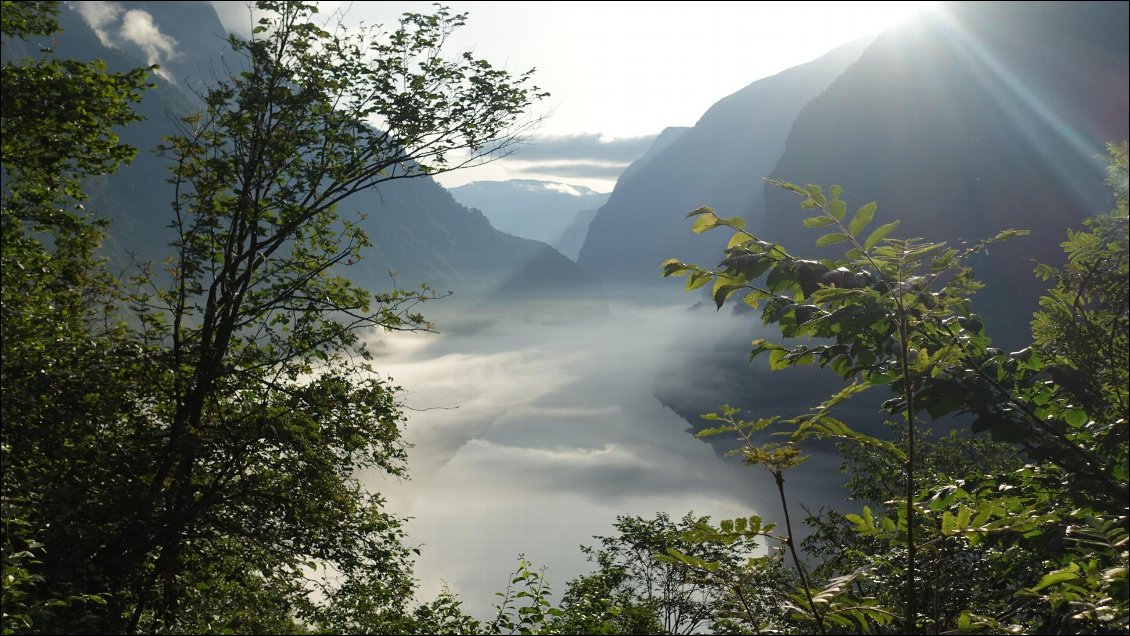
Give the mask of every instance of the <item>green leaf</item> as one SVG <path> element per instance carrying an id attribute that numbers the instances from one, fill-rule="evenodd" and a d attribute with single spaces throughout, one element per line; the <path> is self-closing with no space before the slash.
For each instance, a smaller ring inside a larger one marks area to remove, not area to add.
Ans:
<path id="1" fill-rule="evenodd" d="M 1078 428 L 1084 425 L 1089 419 L 1087 412 L 1081 409 L 1071 409 L 1064 414 L 1064 419 L 1071 428 Z"/>
<path id="2" fill-rule="evenodd" d="M 1072 563 L 1068 566 L 1045 575 L 1035 587 L 1031 588 L 1031 591 L 1038 591 L 1053 585 L 1080 578 L 1079 572 L 1080 567 L 1077 563 Z"/>
<path id="3" fill-rule="evenodd" d="M 843 200 L 835 199 L 828 204 L 828 212 L 838 221 L 842 221 L 846 214 L 846 204 Z"/>
<path id="4" fill-rule="evenodd" d="M 710 282 L 712 278 L 709 274 L 702 272 L 696 272 L 691 274 L 691 275 L 688 279 L 685 287 L 687 291 L 692 291 L 701 287 Z"/>
<path id="5" fill-rule="evenodd" d="M 667 260 L 662 263 L 663 272 L 661 276 L 667 277 L 684 272 L 688 269 L 688 266 L 677 259 L 672 258 Z"/>
<path id="6" fill-rule="evenodd" d="M 778 179 L 771 179 L 766 179 L 767 183 L 803 195 L 807 195 L 806 191 L 798 185 Z"/>
<path id="7" fill-rule="evenodd" d="M 808 196 L 820 206 L 825 206 L 827 202 L 822 190 L 818 185 L 808 184 L 805 188 Z"/>
<path id="8" fill-rule="evenodd" d="M 972 516 L 972 509 L 964 505 L 959 507 L 958 515 L 955 522 L 957 529 L 963 530 L 969 527 L 969 523 Z"/>
<path id="9" fill-rule="evenodd" d="M 686 214 L 685 218 L 690 218 L 696 216 L 705 214 L 709 214 L 713 215 L 714 213 L 713 209 L 707 206 L 703 206 L 696 209 Z"/>
<path id="10" fill-rule="evenodd" d="M 839 243 L 850 239 L 847 235 L 840 233 L 832 233 L 821 236 L 816 242 L 816 246 L 824 246 Z"/>
<path id="11" fill-rule="evenodd" d="M 701 214 L 691 227 L 691 231 L 697 234 L 700 234 L 718 225 L 719 219 L 712 212 L 706 212 Z"/>
<path id="12" fill-rule="evenodd" d="M 732 217 L 722 218 L 718 220 L 718 224 L 731 226 L 739 230 L 745 230 L 745 220 L 741 217 L 736 216 Z"/>
<path id="13" fill-rule="evenodd" d="M 849 228 L 849 232 L 854 236 L 858 235 L 871 221 L 878 205 L 874 202 L 870 202 L 858 209 L 850 223 Z"/>
<path id="14" fill-rule="evenodd" d="M 872 249 L 876 244 L 888 235 L 898 226 L 899 221 L 897 220 L 881 226 L 869 235 L 864 244 L 864 249 L 868 251 Z"/>
<path id="15" fill-rule="evenodd" d="M 820 216 L 816 217 L 810 217 L 803 220 L 802 223 L 805 228 L 815 228 L 830 225 L 835 223 L 834 219 L 828 216 Z"/>
<path id="16" fill-rule="evenodd" d="M 755 239 L 753 236 L 743 231 L 734 233 L 734 234 L 729 241 L 726 249 L 731 249 L 749 242 Z"/>
<path id="17" fill-rule="evenodd" d="M 713 290 L 713 299 L 719 309 L 722 307 L 725 301 L 734 291 L 743 287 L 743 285 L 727 284 L 718 285 L 717 282 Z M 721 282 L 725 279 L 719 279 L 718 283 Z"/>
<path id="18" fill-rule="evenodd" d="M 971 631 L 972 627 L 971 615 L 967 612 L 963 612 L 959 617 L 956 624 L 960 631 Z"/>
<path id="19" fill-rule="evenodd" d="M 784 349 L 775 349 L 770 351 L 769 364 L 771 370 L 778 370 L 783 369 L 789 366 L 785 359 L 787 355 L 788 351 Z"/>

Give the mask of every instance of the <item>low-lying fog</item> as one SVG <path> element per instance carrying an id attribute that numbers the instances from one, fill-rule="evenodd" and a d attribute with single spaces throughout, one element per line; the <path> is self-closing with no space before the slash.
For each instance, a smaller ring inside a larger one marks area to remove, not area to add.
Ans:
<path id="1" fill-rule="evenodd" d="M 651 516 L 663 510 L 676 519 L 689 511 L 719 519 L 754 514 L 777 519 L 777 496 L 762 468 L 744 467 L 689 432 L 688 422 L 660 402 L 656 395 L 682 396 L 705 412 L 724 402 L 740 402 L 744 396 L 723 397 L 719 385 L 734 386 L 733 378 L 713 377 L 738 369 L 754 378 L 764 372 L 765 360 L 758 360 L 752 373 L 744 365 L 756 315 L 689 307 L 687 296 L 677 305 L 613 302 L 595 311 L 578 311 L 573 303 L 496 308 L 485 316 L 464 308 L 446 312 L 441 306 L 428 313 L 442 333 L 385 333 L 372 336 L 376 367 L 404 389 L 410 480 L 367 475 L 370 487 L 385 494 L 393 511 L 410 518 L 409 541 L 423 547 L 415 569 L 423 598 L 433 598 L 444 581 L 461 597 L 472 614 L 485 618 L 521 555 L 543 567 L 556 595 L 563 591 L 568 580 L 591 570 L 577 546 L 593 544 L 592 535 L 609 535 L 617 514 Z M 828 456 L 790 476 L 790 493 L 813 509 L 838 497 L 838 459 Z M 733 360 L 712 369 L 692 361 L 730 355 Z"/>

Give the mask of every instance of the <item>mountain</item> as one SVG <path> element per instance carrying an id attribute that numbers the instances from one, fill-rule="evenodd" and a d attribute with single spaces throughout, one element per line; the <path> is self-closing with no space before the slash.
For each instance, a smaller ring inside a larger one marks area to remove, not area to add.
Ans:
<path id="1" fill-rule="evenodd" d="M 494 227 L 506 233 L 547 243 L 556 248 L 563 254 L 575 260 L 583 242 L 588 223 L 593 218 L 595 210 L 607 201 L 609 194 L 597 192 L 584 186 L 527 179 L 516 179 L 507 181 L 479 181 L 448 189 L 456 200 L 463 205 L 481 210 Z"/>
<path id="2" fill-rule="evenodd" d="M 1059 264 L 1067 228 L 1114 207 L 1105 180 L 1105 143 L 1128 138 L 1128 2 L 1072 2 L 1068 3 L 954 3 L 897 26 L 874 38 L 754 83 L 717 103 L 690 130 L 671 130 L 625 172 L 592 223 L 578 262 L 600 278 L 635 284 L 658 283 L 685 300 L 680 283 L 659 278 L 659 264 L 670 256 L 710 266 L 720 261 L 727 233 L 691 234 L 685 213 L 706 204 L 723 216 L 744 216 L 750 231 L 800 254 L 835 255 L 835 245 L 821 252 L 812 246 L 820 233 L 802 228 L 797 196 L 762 182 L 765 177 L 844 188 L 851 209 L 873 199 L 879 203 L 876 224 L 902 218 L 895 236 L 946 240 L 960 246 L 1011 227 L 1032 230 L 1032 235 L 993 246 L 974 264 L 988 288 L 975 302 L 997 347 L 1020 348 L 1030 340 L 1029 322 L 1044 284 L 1032 275 L 1032 259 Z M 696 429 L 703 426 L 699 416 L 725 402 L 762 416 L 795 412 L 798 405 L 814 403 L 841 386 L 837 379 L 810 369 L 768 374 L 762 361 L 748 366 L 741 342 L 774 334 L 761 332 L 752 314 L 744 327 L 719 319 L 710 301 L 694 308 L 694 322 L 719 333 L 713 344 L 671 345 L 670 359 L 681 362 L 658 377 L 655 395 Z M 880 435 L 886 430 L 871 403 L 859 407 L 857 426 Z M 729 448 L 711 438 L 720 452 Z"/>
<path id="3" fill-rule="evenodd" d="M 576 262 L 588 232 L 589 226 L 598 213 L 598 208 L 594 207 L 579 212 L 574 218 L 573 222 L 564 231 L 555 246 L 564 254 Z M 604 198 L 607 200 L 607 193 Z"/>
<path id="4" fill-rule="evenodd" d="M 814 61 L 757 81 L 713 105 L 691 129 L 670 128 L 657 138 L 651 150 L 623 173 L 608 201 L 597 213 L 577 261 L 602 279 L 639 284 L 660 283 L 677 288 L 669 281 L 659 281 L 660 263 L 669 257 L 715 263 L 725 243 L 714 236 L 692 237 L 689 233 L 685 213 L 705 204 L 716 208 L 723 216 L 752 215 L 762 206 L 761 179 L 768 175 L 783 151 L 788 132 L 801 109 L 821 92 L 859 56 L 868 42 L 860 41 L 839 48 Z"/>
<path id="5" fill-rule="evenodd" d="M 794 182 L 844 186 L 850 209 L 872 199 L 879 203 L 877 219 L 903 221 L 895 235 L 963 243 L 986 238 L 1005 228 L 1025 228 L 1033 234 L 993 247 L 976 269 L 989 288 L 978 307 L 1008 347 L 1023 341 L 1043 283 L 1032 275 L 1032 260 L 1062 263 L 1061 240 L 1085 217 L 1111 210 L 1114 200 L 1105 186 L 1105 143 L 1128 138 L 1128 2 L 955 3 L 881 35 L 840 78 L 803 108 L 793 125 L 784 151 L 769 175 Z M 810 247 L 818 234 L 802 229 L 795 195 L 767 186 L 767 212 L 750 219 L 760 235 L 797 249 Z"/>
<path id="6" fill-rule="evenodd" d="M 111 70 L 131 68 L 153 62 L 154 50 L 163 69 L 138 110 L 146 119 L 121 131 L 122 139 L 140 148 L 136 160 L 116 174 L 89 182 L 90 207 L 112 219 L 108 249 L 112 260 L 123 265 L 131 258 L 159 262 L 169 251 L 172 189 L 166 181 L 168 162 L 153 151 L 171 131 L 178 117 L 197 111 L 200 102 L 195 93 L 215 73 L 239 66 L 239 58 L 225 52 L 225 32 L 210 2 L 120 3 L 64 3 L 59 17 L 63 31 L 52 44 L 58 56 L 79 59 L 105 59 Z M 389 270 L 396 270 L 396 284 L 409 289 L 425 282 L 440 292 L 455 291 L 455 297 L 469 300 L 484 295 L 526 298 L 554 290 L 583 288 L 595 282 L 574 263 L 545 244 L 496 231 L 485 216 L 462 206 L 428 176 L 384 183 L 379 188 L 354 195 L 338 206 L 341 215 L 360 214 L 366 218 L 361 224 L 373 243 L 361 262 L 342 272 L 369 288 L 389 288 Z M 147 27 L 130 31 L 127 20 Z"/>

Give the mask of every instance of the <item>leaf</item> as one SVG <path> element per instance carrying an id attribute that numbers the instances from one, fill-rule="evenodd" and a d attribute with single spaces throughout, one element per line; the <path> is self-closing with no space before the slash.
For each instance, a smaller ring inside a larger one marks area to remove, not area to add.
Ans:
<path id="1" fill-rule="evenodd" d="M 867 238 L 864 244 L 864 249 L 867 251 L 871 250 L 876 244 L 892 232 L 898 225 L 901 222 L 897 220 L 879 227 Z"/>
<path id="2" fill-rule="evenodd" d="M 1078 428 L 1085 424 L 1089 419 L 1087 412 L 1081 409 L 1071 409 L 1064 414 L 1064 419 L 1071 428 Z"/>
<path id="3" fill-rule="evenodd" d="M 828 204 L 828 212 L 838 221 L 842 221 L 846 213 L 846 204 L 843 200 L 835 199 Z"/>
<path id="4" fill-rule="evenodd" d="M 853 236 L 857 235 L 871 222 L 877 207 L 876 202 L 871 202 L 859 208 L 850 223 L 849 227 L 849 231 Z"/>
<path id="5" fill-rule="evenodd" d="M 949 511 L 945 511 L 942 516 L 941 523 L 941 534 L 948 536 L 954 534 L 955 528 L 955 518 Z"/>
<path id="6" fill-rule="evenodd" d="M 688 266 L 677 259 L 672 258 L 667 260 L 662 263 L 663 272 L 661 276 L 666 277 L 681 273 L 689 268 Z"/>
<path id="7" fill-rule="evenodd" d="M 705 214 L 709 214 L 713 215 L 714 213 L 713 209 L 707 206 L 702 206 L 686 214 L 685 218 L 690 218 L 696 216 Z"/>
<path id="8" fill-rule="evenodd" d="M 963 505 L 959 507 L 958 515 L 955 522 L 958 529 L 963 530 L 969 527 L 970 520 L 972 516 L 972 509 L 967 506 Z"/>
<path id="9" fill-rule="evenodd" d="M 840 233 L 832 233 L 821 236 L 816 242 L 816 246 L 824 246 L 839 243 L 850 239 L 847 235 Z"/>
<path id="10" fill-rule="evenodd" d="M 835 223 L 834 219 L 828 216 L 819 216 L 815 217 L 810 217 L 803 220 L 802 223 L 805 228 L 815 228 L 830 225 Z"/>
<path id="11" fill-rule="evenodd" d="M 972 627 L 972 623 L 970 615 L 968 612 L 963 612 L 959 617 L 956 624 L 960 631 L 971 631 Z"/>
<path id="12" fill-rule="evenodd" d="M 745 285 L 725 284 L 720 285 L 716 284 L 713 291 L 713 298 L 718 310 L 722 307 L 725 301 L 735 290 L 743 288 Z M 720 282 L 725 279 L 719 279 Z"/>
<path id="13" fill-rule="evenodd" d="M 806 191 L 798 185 L 778 179 L 771 179 L 766 179 L 767 183 L 803 195 L 807 195 Z"/>
<path id="14" fill-rule="evenodd" d="M 709 274 L 702 272 L 695 272 L 689 277 L 685 286 L 687 291 L 692 291 L 705 285 L 713 278 Z"/>
<path id="15" fill-rule="evenodd" d="M 1072 563 L 1068 566 L 1045 575 L 1035 587 L 1031 588 L 1031 591 L 1038 591 L 1053 585 L 1080 578 L 1079 570 L 1080 566 L 1076 563 Z"/>
<path id="16" fill-rule="evenodd" d="M 753 236 L 743 231 L 740 232 L 737 232 L 732 236 L 727 245 L 727 249 L 731 249 L 749 242 L 755 239 Z"/>
<path id="17" fill-rule="evenodd" d="M 711 212 L 707 212 L 700 215 L 700 216 L 694 223 L 691 228 L 691 231 L 697 234 L 700 234 L 718 225 L 719 219 Z"/>
<path id="18" fill-rule="evenodd" d="M 818 185 L 808 184 L 805 188 L 807 195 L 820 206 L 825 206 L 827 202 L 825 197 L 822 192 L 822 190 Z"/>
<path id="19" fill-rule="evenodd" d="M 736 216 L 732 217 L 722 218 L 718 220 L 718 224 L 723 225 L 728 225 L 739 230 L 745 230 L 745 221 L 742 217 Z"/>
<path id="20" fill-rule="evenodd" d="M 788 351 L 784 349 L 775 349 L 770 351 L 769 364 L 771 370 L 773 371 L 783 369 L 789 366 L 788 362 L 785 359 Z"/>

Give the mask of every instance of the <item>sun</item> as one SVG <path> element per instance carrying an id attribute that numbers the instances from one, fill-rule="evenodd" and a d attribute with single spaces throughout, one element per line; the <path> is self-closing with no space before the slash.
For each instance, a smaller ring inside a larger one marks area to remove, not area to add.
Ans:
<path id="1" fill-rule="evenodd" d="M 933 1 L 906 1 L 902 2 L 864 2 L 859 5 L 869 5 L 861 8 L 861 19 L 874 24 L 874 31 L 879 31 L 916 17 L 928 11 L 936 10 L 938 2 Z"/>

